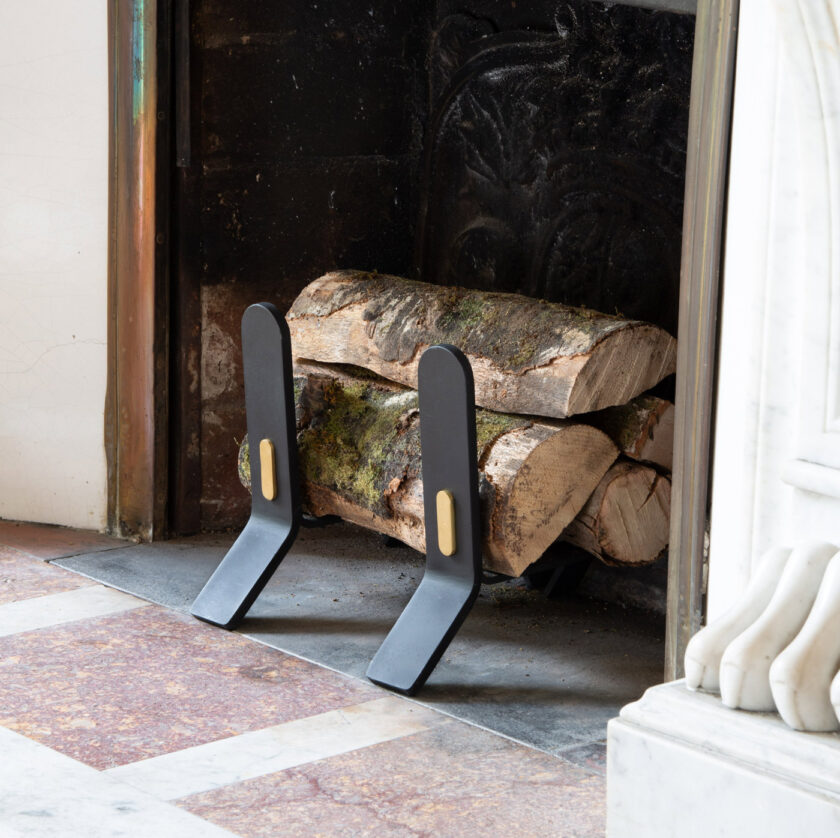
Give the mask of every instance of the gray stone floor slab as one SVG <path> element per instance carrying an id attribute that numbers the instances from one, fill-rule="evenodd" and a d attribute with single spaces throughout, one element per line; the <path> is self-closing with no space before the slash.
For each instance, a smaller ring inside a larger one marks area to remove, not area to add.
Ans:
<path id="1" fill-rule="evenodd" d="M 623 705 L 640 697 L 646 688 L 661 681 L 664 652 L 664 620 L 654 615 L 573 595 L 552 601 L 513 582 L 484 587 L 474 608 L 416 701 L 547 751 L 591 766 L 600 762 L 607 723 Z M 423 575 L 423 556 L 405 547 L 386 547 L 377 536 L 344 524 L 304 531 L 238 630 L 260 642 L 354 676 L 364 677 L 365 668 Z M 234 539 L 230 536 L 205 536 L 131 547 L 58 560 L 56 564 L 168 607 L 186 611 Z"/>

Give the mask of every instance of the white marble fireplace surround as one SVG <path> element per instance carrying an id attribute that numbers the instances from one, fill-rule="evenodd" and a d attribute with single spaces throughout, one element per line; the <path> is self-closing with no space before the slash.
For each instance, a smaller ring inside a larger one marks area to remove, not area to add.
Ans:
<path id="1" fill-rule="evenodd" d="M 729 187 L 711 521 L 708 619 L 713 620 L 732 606 L 744 592 L 757 560 L 770 548 L 818 539 L 840 545 L 840 0 L 741 0 Z M 608 738 L 608 838 L 687 838 L 707 836 L 832 838 L 840 835 L 840 734 L 803 733 L 789 729 L 776 714 L 752 713 L 724 708 L 718 696 L 689 692 L 681 681 L 653 688 L 610 723 Z"/>
<path id="2" fill-rule="evenodd" d="M 836 734 L 805 734 L 788 728 L 776 714 L 748 713 L 727 709 L 716 696 L 689 692 L 681 681 L 652 688 L 641 700 L 624 708 L 619 719 L 610 722 L 608 752 L 608 838 L 813 838 L 836 838 L 840 833 L 840 740 Z"/>

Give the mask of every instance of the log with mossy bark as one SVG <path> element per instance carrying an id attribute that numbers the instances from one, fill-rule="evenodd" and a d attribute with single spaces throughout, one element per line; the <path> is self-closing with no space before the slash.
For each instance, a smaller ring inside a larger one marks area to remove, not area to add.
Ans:
<path id="1" fill-rule="evenodd" d="M 671 482 L 653 468 L 637 462 L 620 459 L 611 467 L 576 518 L 563 532 L 561 540 L 574 544 L 608 564 L 619 565 L 642 565 L 652 563 L 663 553 L 669 543 Z"/>
<path id="2" fill-rule="evenodd" d="M 425 538 L 417 393 L 361 371 L 298 364 L 295 369 L 296 414 L 304 508 L 314 516 L 334 515 L 392 537 L 424 552 Z M 572 521 L 617 456 L 617 448 L 605 434 L 591 426 L 569 421 L 543 421 L 478 409 L 476 414 L 484 561 L 486 568 L 515 577 L 535 561 Z M 240 476 L 249 481 L 247 442 L 240 450 Z"/>
<path id="3" fill-rule="evenodd" d="M 604 431 L 617 444 L 622 455 L 639 461 L 652 463 L 668 471 L 672 471 L 674 423 L 674 405 L 670 402 L 654 396 L 642 395 L 625 404 L 609 408 L 579 418 Z"/>
<path id="4" fill-rule="evenodd" d="M 476 404 L 500 412 L 561 418 L 621 404 L 645 391 L 675 370 L 676 342 L 667 332 L 653 325 L 522 296 L 431 285 L 390 276 L 338 270 L 314 281 L 302 291 L 287 314 L 295 357 L 312 361 L 351 364 L 372 370 L 383 377 L 416 388 L 418 361 L 425 347 L 442 342 L 456 345 L 466 354 L 474 373 Z"/>

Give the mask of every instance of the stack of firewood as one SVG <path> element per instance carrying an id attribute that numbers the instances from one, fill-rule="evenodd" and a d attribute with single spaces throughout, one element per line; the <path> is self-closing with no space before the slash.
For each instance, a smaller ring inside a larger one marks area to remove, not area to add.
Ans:
<path id="1" fill-rule="evenodd" d="M 416 365 L 425 347 L 441 342 L 458 346 L 466 355 L 474 371 L 485 568 L 517 577 L 560 537 L 611 564 L 640 565 L 654 561 L 668 546 L 673 405 L 644 392 L 675 371 L 676 342 L 668 333 L 653 325 L 520 296 L 429 285 L 389 276 L 342 270 L 317 279 L 300 294 L 287 315 L 295 358 L 295 396 L 304 508 L 312 516 L 334 515 L 396 538 L 421 551 L 425 549 Z M 240 475 L 248 485 L 247 441 L 240 450 Z"/>

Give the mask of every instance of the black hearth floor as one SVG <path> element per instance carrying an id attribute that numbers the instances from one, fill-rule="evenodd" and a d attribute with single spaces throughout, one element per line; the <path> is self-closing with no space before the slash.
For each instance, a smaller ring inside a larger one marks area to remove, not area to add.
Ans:
<path id="1" fill-rule="evenodd" d="M 483 587 L 478 601 L 444 657 L 415 701 L 592 768 L 602 768 L 606 723 L 625 704 L 640 697 L 644 690 L 662 679 L 664 628 L 661 617 L 572 595 L 553 601 L 513 583 Z M 362 679 L 366 667 L 422 576 L 422 556 L 407 548 L 384 546 L 377 536 L 344 524 L 304 531 L 238 630 L 256 641 Z M 148 545 L 136 545 L 57 560 L 57 564 L 104 583 L 174 609 L 188 612 L 191 602 L 222 557 L 234 536 L 202 536 Z"/>

